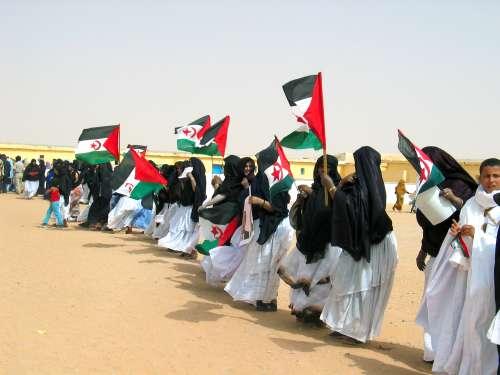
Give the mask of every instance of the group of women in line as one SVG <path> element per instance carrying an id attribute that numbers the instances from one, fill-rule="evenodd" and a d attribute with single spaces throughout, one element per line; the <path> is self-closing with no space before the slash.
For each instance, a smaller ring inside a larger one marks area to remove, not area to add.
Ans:
<path id="1" fill-rule="evenodd" d="M 225 285 L 224 290 L 235 300 L 254 304 L 257 311 L 276 311 L 280 279 L 290 287 L 290 310 L 299 322 L 329 326 L 334 336 L 356 342 L 365 342 L 379 335 L 392 287 L 398 259 L 396 239 L 390 217 L 386 214 L 386 191 L 380 168 L 381 158 L 379 152 L 365 145 L 354 152 L 355 172 L 342 178 L 337 172 L 338 160 L 327 154 L 325 171 L 323 156 L 315 162 L 312 185 L 299 185 L 296 200 L 290 206 L 290 194 L 285 191 L 271 196 L 267 176 L 257 169 L 253 158 L 231 155 L 224 158 L 224 180 L 215 175 L 212 180 L 213 196 L 207 201 L 205 167 L 196 156 L 171 166 L 163 165 L 159 171 L 168 181 L 168 185 L 152 196 L 136 200 L 114 194 L 109 183 L 113 171 L 109 164 L 89 167 L 81 171 L 81 181 L 89 187 L 91 199 L 86 225 L 96 229 L 115 230 L 135 226 L 144 229 L 144 233 L 158 240 L 158 246 L 188 258 L 197 258 L 196 245 L 203 240 L 200 235 L 200 220 L 227 217 L 235 219 L 237 229 L 219 239 L 217 246 L 210 249 L 201 262 L 208 283 L 215 286 Z M 492 322 L 491 310 L 486 315 L 473 308 L 474 302 L 466 301 L 470 293 L 488 306 L 494 303 L 490 294 L 473 294 L 477 275 L 492 274 L 492 261 L 477 258 L 497 235 L 500 210 L 492 197 L 500 191 L 500 160 L 488 159 L 481 165 L 479 185 L 453 157 L 437 147 L 424 147 L 424 151 L 446 178 L 439 185 L 441 195 L 456 207 L 456 213 L 435 226 L 417 209 L 416 220 L 422 230 L 421 247 L 416 259 L 417 268 L 425 272 L 425 288 L 416 322 L 424 327 L 424 361 L 434 362 L 433 371 L 451 374 L 490 374 L 498 368 L 498 355 L 490 355 L 495 337 L 500 341 L 500 316 Z M 463 235 L 473 254 L 466 259 L 454 240 Z M 476 222 L 476 235 L 471 235 L 469 222 Z M 475 271 L 475 284 L 471 281 L 473 268 L 483 267 Z M 492 289 L 493 275 L 486 284 Z M 483 328 L 479 334 L 477 326 L 480 320 Z M 478 234 L 480 220 L 484 230 Z"/>
<path id="2" fill-rule="evenodd" d="M 230 155 L 224 159 L 224 181 L 213 179 L 214 195 L 205 202 L 204 166 L 196 157 L 161 170 L 170 183 L 158 195 L 155 218 L 145 232 L 158 240 L 158 246 L 193 258 L 195 245 L 200 242 L 199 217 L 208 218 L 226 213 L 232 215 L 236 212 L 240 226 L 221 245 L 211 249 L 201 262 L 208 283 L 215 285 L 225 284 L 225 290 L 234 300 L 252 303 L 258 311 L 276 311 L 280 279 L 290 286 L 290 308 L 298 321 L 325 324 L 339 336 L 362 342 L 370 340 L 379 334 L 385 309 L 391 292 L 397 261 L 397 247 L 391 220 L 386 212 L 386 192 L 380 169 L 381 155 L 371 147 L 362 147 L 354 153 L 356 172 L 341 179 L 337 171 L 338 160 L 333 156 L 327 155 L 327 171 L 323 167 L 323 156 L 315 164 L 313 185 L 298 185 L 299 194 L 289 211 L 290 197 L 287 191 L 270 196 L 268 179 L 263 172 L 257 172 L 253 159 Z M 246 242 L 249 226 L 253 221 L 253 235 Z"/>

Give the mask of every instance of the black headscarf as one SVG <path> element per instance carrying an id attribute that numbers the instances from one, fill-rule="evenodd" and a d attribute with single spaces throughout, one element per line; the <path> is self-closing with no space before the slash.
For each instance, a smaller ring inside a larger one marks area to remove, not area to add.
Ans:
<path id="1" fill-rule="evenodd" d="M 239 168 L 240 158 L 234 155 L 228 155 L 224 160 L 224 179 L 222 183 L 215 193 L 218 194 L 222 194 L 226 196 L 226 201 L 232 201 L 234 202 L 238 200 L 239 194 L 242 189 L 241 181 L 242 177 L 242 173 Z"/>
<path id="2" fill-rule="evenodd" d="M 36 160 L 32 159 L 30 163 L 25 169 L 23 175 L 23 181 L 38 181 L 40 177 L 40 172 L 41 174 L 40 167 L 36 164 Z"/>
<path id="3" fill-rule="evenodd" d="M 429 157 L 437 167 L 443 174 L 446 179 L 437 186 L 441 189 L 450 188 L 457 197 L 461 198 L 464 202 L 474 195 L 477 188 L 477 184 L 467 172 L 453 157 L 443 150 L 434 146 L 428 146 L 421 149 Z M 425 251 L 432 256 L 437 256 L 442 243 L 452 223 L 453 219 L 458 220 L 460 212 L 458 209 L 451 217 L 434 226 L 417 208 L 416 216 L 417 222 L 422 229 L 423 233 L 421 246 L 421 250 Z"/>
<path id="4" fill-rule="evenodd" d="M 332 207 L 332 218 L 331 245 L 340 247 L 351 255 L 354 260 L 358 261 L 364 257 L 369 263 L 371 257 L 370 246 L 381 242 L 392 229 L 392 222 L 385 210 L 386 206 L 386 192 L 380 168 L 381 160 L 380 153 L 368 146 L 363 146 L 354 153 L 356 175 L 352 183 L 348 184 L 337 191 L 334 197 Z"/>
<path id="5" fill-rule="evenodd" d="M 201 160 L 195 157 L 191 157 L 190 159 L 193 169 L 192 174 L 196 182 L 196 188 L 194 192 L 194 196 L 193 207 L 191 213 L 191 219 L 195 222 L 199 221 L 198 209 L 206 199 L 206 182 L 205 169 L 204 165 Z"/>
<path id="6" fill-rule="evenodd" d="M 445 151 L 435 146 L 426 146 L 422 150 L 433 162 L 436 166 L 442 173 L 446 179 L 456 179 L 461 180 L 474 191 L 477 189 L 477 183 L 463 167 L 450 155 Z"/>
<path id="7" fill-rule="evenodd" d="M 263 172 L 259 171 L 256 177 L 256 182 L 261 186 L 261 190 L 263 193 L 263 198 L 268 201 L 269 201 L 273 208 L 273 212 L 269 212 L 263 209 L 261 210 L 259 223 L 260 229 L 259 236 L 257 240 L 257 244 L 263 245 L 271 236 L 276 230 L 278 226 L 282 221 L 282 220 L 288 216 L 288 204 L 290 201 L 290 197 L 287 191 L 276 194 L 271 198 L 269 192 L 269 183 L 267 177 Z"/>
<path id="8" fill-rule="evenodd" d="M 319 170 L 323 165 L 323 155 L 316 162 L 313 173 L 314 182 L 311 187 L 313 191 L 305 200 L 300 213 L 297 217 L 297 247 L 300 252 L 305 255 L 307 263 L 313 263 L 323 258 L 326 246 L 330 240 L 331 222 L 331 208 L 325 205 L 325 195 L 320 176 Z M 327 155 L 328 174 L 336 186 L 340 181 L 340 176 L 337 171 L 338 163 L 337 158 L 331 155 Z"/>

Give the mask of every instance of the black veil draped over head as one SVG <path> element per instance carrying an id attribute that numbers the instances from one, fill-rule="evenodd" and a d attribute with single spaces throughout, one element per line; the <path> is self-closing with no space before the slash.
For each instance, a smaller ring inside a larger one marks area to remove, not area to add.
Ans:
<path id="1" fill-rule="evenodd" d="M 422 150 L 433 162 L 442 173 L 446 179 L 453 179 L 462 180 L 471 190 L 475 191 L 477 188 L 477 183 L 463 167 L 450 155 L 445 151 L 435 146 L 425 146 Z"/>
<path id="2" fill-rule="evenodd" d="M 220 187 L 217 189 L 216 194 L 221 194 L 225 195 L 227 201 L 231 201 L 235 202 L 238 201 L 239 194 L 242 188 L 241 181 L 243 173 L 239 168 L 240 158 L 234 155 L 228 155 L 224 160 L 224 179 Z"/>
<path id="3" fill-rule="evenodd" d="M 477 188 L 477 184 L 474 180 L 460 164 L 450 155 L 446 151 L 434 146 L 427 146 L 421 150 L 430 157 L 436 166 L 442 173 L 445 178 L 438 186 L 441 189 L 450 188 L 454 194 L 465 202 L 474 195 Z M 458 220 L 459 218 L 460 210 L 458 210 L 447 219 L 438 224 L 434 225 L 427 219 L 419 209 L 417 209 L 416 216 L 417 222 L 422 229 L 423 233 L 421 244 L 421 249 L 433 257 L 437 256 L 442 243 L 452 223 L 453 219 Z"/>
<path id="4" fill-rule="evenodd" d="M 364 258 L 369 262 L 371 257 L 370 250 L 371 245 L 381 242 L 387 234 L 393 229 L 391 220 L 386 212 L 386 192 L 380 168 L 381 160 L 380 154 L 370 146 L 365 146 L 355 151 L 354 156 L 356 174 L 352 183 L 348 183 L 336 192 L 332 203 L 331 240 L 331 245 L 340 247 L 351 255 L 354 260 L 358 261 Z"/>
<path id="5" fill-rule="evenodd" d="M 262 172 L 259 171 L 255 178 L 257 184 L 259 185 L 262 198 L 269 202 L 273 206 L 273 211 L 269 212 L 263 209 L 260 212 L 259 224 L 260 228 L 259 236 L 257 240 L 258 244 L 262 245 L 270 238 L 284 218 L 288 217 L 288 204 L 290 201 L 290 196 L 288 191 L 279 192 L 271 198 L 269 192 L 269 182 L 266 175 Z"/>
<path id="6" fill-rule="evenodd" d="M 305 199 L 301 212 L 297 217 L 297 248 L 306 258 L 307 263 L 316 262 L 324 257 L 325 249 L 330 240 L 331 222 L 331 208 L 325 205 L 325 198 L 324 189 L 322 185 L 319 170 L 323 165 L 323 155 L 316 161 L 313 173 L 314 182 L 311 187 L 313 192 Z M 336 186 L 339 183 L 341 178 L 337 170 L 338 164 L 337 158 L 331 155 L 327 155 L 328 174 Z"/>
<path id="7" fill-rule="evenodd" d="M 192 174 L 196 182 L 196 188 L 194 192 L 194 196 L 193 207 L 191 213 L 191 219 L 195 222 L 199 221 L 198 209 L 202 204 L 206 198 L 206 182 L 205 169 L 204 165 L 201 160 L 195 157 L 191 157 L 190 159 L 193 169 Z"/>

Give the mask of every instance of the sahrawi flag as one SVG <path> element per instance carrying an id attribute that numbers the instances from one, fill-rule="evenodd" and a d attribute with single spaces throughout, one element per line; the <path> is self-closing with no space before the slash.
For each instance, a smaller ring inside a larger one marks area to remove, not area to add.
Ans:
<path id="1" fill-rule="evenodd" d="M 238 204 L 234 202 L 224 202 L 213 207 L 201 209 L 199 212 L 200 235 L 201 235 L 202 242 L 194 247 L 202 254 L 208 255 L 210 250 L 218 246 L 226 245 L 239 225 L 240 224 L 240 220 Z"/>
<path id="2" fill-rule="evenodd" d="M 108 126 L 89 128 L 83 130 L 78 140 L 78 144 L 75 153 L 76 159 L 86 162 L 91 165 L 100 164 L 119 159 L 119 153 L 120 125 L 112 125 Z"/>
<path id="3" fill-rule="evenodd" d="M 398 129 L 398 149 L 418 173 L 420 181 L 419 184 L 419 189 L 418 193 L 421 193 L 441 183 L 445 179 L 441 171 L 437 168 L 429 157 L 420 149 L 416 146 Z"/>
<path id="4" fill-rule="evenodd" d="M 185 126 L 175 128 L 175 133 L 177 136 L 177 149 L 182 151 L 186 151 L 192 153 L 194 149 L 198 146 L 201 137 L 202 129 L 209 128 L 210 126 L 210 116 L 206 115 L 196 120 Z"/>
<path id="5" fill-rule="evenodd" d="M 136 199 L 141 199 L 153 192 L 159 191 L 163 186 L 167 184 L 167 180 L 162 176 L 156 168 L 152 166 L 144 156 L 140 156 L 133 148 L 130 148 L 119 165 L 114 169 L 111 181 L 111 187 L 117 193 Z"/>
<path id="6" fill-rule="evenodd" d="M 275 139 L 269 147 L 259 152 L 256 156 L 259 171 L 263 171 L 268 180 L 269 184 L 270 199 L 272 200 L 273 196 L 280 192 L 289 190 L 294 181 L 290 166 L 290 165 L 276 136 Z"/>
<path id="7" fill-rule="evenodd" d="M 322 76 L 319 72 L 317 75 L 308 76 L 293 80 L 283 85 L 284 92 L 293 113 L 296 117 L 298 121 L 308 126 L 302 126 L 284 138 L 281 143 L 285 147 L 296 149 L 313 148 L 315 149 L 326 148 L 326 141 L 324 117 L 323 97 L 322 88 Z"/>
<path id="8" fill-rule="evenodd" d="M 223 157 L 225 153 L 228 129 L 231 117 L 227 116 L 210 127 L 210 116 L 205 116 L 184 127 L 176 128 L 175 132 L 177 135 L 177 146 L 179 150 L 185 151 L 196 154 L 213 155 L 219 155 Z M 202 126 L 201 124 L 205 119 L 205 122 Z"/>

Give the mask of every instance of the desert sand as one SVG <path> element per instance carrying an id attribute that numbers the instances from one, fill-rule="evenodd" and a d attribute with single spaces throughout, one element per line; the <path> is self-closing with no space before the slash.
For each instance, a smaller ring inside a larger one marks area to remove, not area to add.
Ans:
<path id="1" fill-rule="evenodd" d="M 432 367 L 422 361 L 422 330 L 413 322 L 420 302 L 424 275 L 415 267 L 415 257 L 419 247 L 420 233 L 413 213 L 391 213 L 399 245 L 399 260 L 394 287 L 385 316 L 381 337 L 367 344 L 354 346 L 329 336 L 326 328 L 311 327 L 298 324 L 288 310 L 288 288 L 282 283 L 279 293 L 278 313 L 256 312 L 251 305 L 233 302 L 224 291 L 207 285 L 199 261 L 187 261 L 158 248 L 141 234 L 112 234 L 82 230 L 74 224 L 63 230 L 53 228 L 43 229 L 38 227 L 48 204 L 40 199 L 24 200 L 13 194 L 2 194 L 0 201 L 0 374 L 287 374 L 426 374 Z"/>

